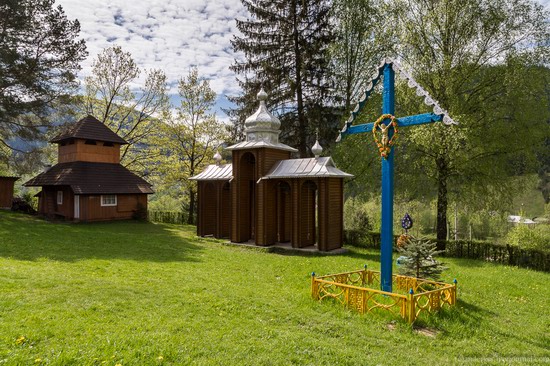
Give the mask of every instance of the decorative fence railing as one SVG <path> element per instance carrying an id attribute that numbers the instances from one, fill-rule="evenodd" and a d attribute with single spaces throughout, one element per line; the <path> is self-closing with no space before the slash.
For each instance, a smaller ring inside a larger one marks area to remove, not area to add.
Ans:
<path id="1" fill-rule="evenodd" d="M 182 212 L 178 211 L 168 211 L 148 210 L 148 220 L 154 222 L 164 223 L 177 224 L 184 224 L 187 219 L 187 215 Z"/>
<path id="2" fill-rule="evenodd" d="M 318 301 L 329 298 L 334 300 L 349 308 L 356 310 L 362 314 L 377 311 L 385 311 L 400 316 L 411 324 L 423 313 L 433 313 L 440 310 L 445 305 L 451 306 L 456 303 L 457 295 L 457 283 L 451 284 L 397 275 L 393 275 L 393 285 L 396 292 L 385 292 L 372 287 L 380 287 L 380 271 L 362 270 L 323 276 L 312 275 L 312 297 Z"/>

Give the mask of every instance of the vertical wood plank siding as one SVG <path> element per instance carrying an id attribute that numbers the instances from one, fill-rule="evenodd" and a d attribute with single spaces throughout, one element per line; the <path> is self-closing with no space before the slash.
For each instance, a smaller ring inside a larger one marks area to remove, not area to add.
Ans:
<path id="1" fill-rule="evenodd" d="M 114 163 L 118 164 L 120 161 L 120 144 L 113 143 L 113 146 L 105 146 L 104 142 L 96 141 L 96 145 L 85 144 L 86 140 L 80 139 L 76 139 L 73 144 L 59 145 L 58 150 L 58 163 L 77 161 L 99 162 L 110 163 Z"/>
<path id="2" fill-rule="evenodd" d="M 0 177 L 0 208 L 11 208 L 12 204 L 14 189 L 14 184 L 17 178 L 7 177 Z"/>
<path id="3" fill-rule="evenodd" d="M 230 183 L 226 181 L 206 182 L 198 182 L 199 217 L 197 231 L 198 235 L 213 235 L 218 238 L 229 237 L 232 242 L 245 242 L 253 239 L 256 245 L 268 246 L 278 242 L 290 242 L 293 247 L 300 248 L 318 244 L 319 251 L 327 251 L 342 247 L 343 240 L 343 178 L 311 178 L 265 179 L 258 182 L 258 178 L 265 176 L 278 161 L 290 159 L 290 152 L 264 148 L 232 151 L 233 177 Z"/>

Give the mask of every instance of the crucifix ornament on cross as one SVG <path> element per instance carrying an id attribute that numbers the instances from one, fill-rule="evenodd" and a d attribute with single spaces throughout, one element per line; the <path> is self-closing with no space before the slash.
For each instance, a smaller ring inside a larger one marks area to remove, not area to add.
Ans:
<path id="1" fill-rule="evenodd" d="M 442 122 L 447 125 L 457 124 L 438 104 L 408 73 L 404 71 L 396 61 L 389 59 L 384 59 L 368 84 L 365 92 L 351 114 L 340 134 L 337 141 L 347 135 L 372 132 L 381 156 L 382 171 L 381 246 L 381 291 L 392 292 L 392 262 L 393 240 L 393 197 L 394 175 L 394 158 L 393 145 L 397 136 L 398 128 L 437 122 Z M 433 106 L 433 113 L 427 113 L 398 118 L 394 117 L 395 109 L 395 72 L 407 80 L 408 86 L 416 89 L 416 93 L 419 97 L 423 97 L 426 105 Z M 376 122 L 352 126 L 353 122 L 365 104 L 373 90 L 383 77 L 383 96 L 382 115 Z M 377 135 L 381 136 L 380 140 Z"/>

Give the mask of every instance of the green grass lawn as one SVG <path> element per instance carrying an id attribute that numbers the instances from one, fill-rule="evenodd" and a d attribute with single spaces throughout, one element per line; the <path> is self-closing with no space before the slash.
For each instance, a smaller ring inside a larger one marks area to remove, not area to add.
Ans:
<path id="1" fill-rule="evenodd" d="M 310 272 L 322 274 L 360 269 L 366 263 L 373 269 L 379 269 L 379 255 L 376 251 L 351 248 L 348 254 L 336 256 L 283 254 L 225 245 L 218 241 L 196 238 L 193 227 L 135 222 L 84 224 L 51 223 L 19 214 L 0 212 L 0 365 L 168 365 L 191 364 L 231 365 L 279 365 L 302 364 L 320 365 L 509 364 L 550 364 L 550 274 L 470 260 L 445 259 L 449 268 L 444 275 L 445 281 L 459 280 L 459 302 L 455 308 L 423 320 L 416 325 L 436 331 L 436 337 L 429 337 L 401 320 L 387 315 L 359 315 L 331 302 L 316 302 L 310 298 Z"/>

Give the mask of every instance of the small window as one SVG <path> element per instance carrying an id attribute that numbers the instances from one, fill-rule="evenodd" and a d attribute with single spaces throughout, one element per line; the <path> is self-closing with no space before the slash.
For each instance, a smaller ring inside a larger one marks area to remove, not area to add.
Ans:
<path id="1" fill-rule="evenodd" d="M 59 205 L 63 204 L 63 191 L 57 191 L 57 204 Z"/>
<path id="2" fill-rule="evenodd" d="M 104 141 L 103 146 L 109 147 L 113 147 L 115 145 L 111 142 L 105 142 Z"/>
<path id="3" fill-rule="evenodd" d="M 115 195 L 101 195 L 101 206 L 116 206 L 117 204 L 117 196 Z"/>
<path id="4" fill-rule="evenodd" d="M 85 143 L 87 145 L 96 145 L 96 141 L 94 140 L 86 140 Z"/>

